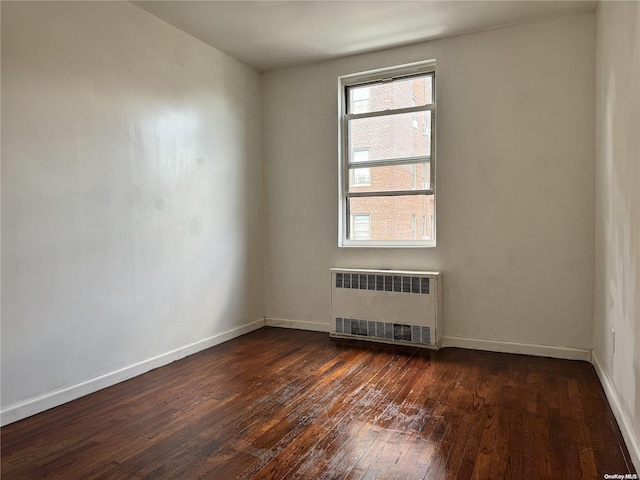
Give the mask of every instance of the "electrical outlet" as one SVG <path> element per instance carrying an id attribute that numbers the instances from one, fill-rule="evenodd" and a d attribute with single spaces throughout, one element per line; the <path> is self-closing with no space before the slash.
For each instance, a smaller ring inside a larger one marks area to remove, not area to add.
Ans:
<path id="1" fill-rule="evenodd" d="M 611 328 L 611 332 L 612 350 L 612 354 L 615 354 L 615 345 L 616 347 L 615 336 L 616 332 L 614 328 Z"/>

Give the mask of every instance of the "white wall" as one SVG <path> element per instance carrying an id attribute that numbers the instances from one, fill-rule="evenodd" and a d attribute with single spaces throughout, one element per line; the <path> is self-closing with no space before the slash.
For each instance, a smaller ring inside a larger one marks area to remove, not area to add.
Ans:
<path id="1" fill-rule="evenodd" d="M 636 468 L 640 471 L 640 2 L 600 2 L 597 17 L 596 162 L 596 271 L 594 341 L 593 350 L 594 362 L 635 462 Z M 611 331 L 615 329 L 615 350 Z"/>
<path id="2" fill-rule="evenodd" d="M 2 2 L 2 410 L 4 423 L 52 406 L 261 325 L 263 314 L 262 179 L 260 81 L 257 72 L 127 2 Z"/>
<path id="3" fill-rule="evenodd" d="M 445 333 L 450 344 L 532 352 L 576 358 L 591 358 L 594 278 L 594 81 L 595 14 L 589 13 L 542 22 L 510 27 L 300 67 L 273 71 L 263 75 L 264 158 L 268 240 L 266 287 L 266 316 L 271 323 L 327 330 L 329 318 L 329 267 L 399 268 L 443 271 Z M 431 249 L 338 249 L 337 244 L 337 100 L 339 75 L 429 59 L 437 60 L 438 141 L 437 190 L 438 247 Z M 534 344 L 545 348 L 521 346 L 516 343 Z"/>

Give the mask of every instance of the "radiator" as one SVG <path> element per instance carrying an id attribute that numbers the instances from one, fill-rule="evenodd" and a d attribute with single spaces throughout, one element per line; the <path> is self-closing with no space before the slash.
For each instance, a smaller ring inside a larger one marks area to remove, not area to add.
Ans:
<path id="1" fill-rule="evenodd" d="M 441 294 L 441 274 L 437 272 L 391 270 L 372 270 L 331 268 L 331 312 L 330 333 L 331 337 L 350 338 L 439 349 L 442 333 Z"/>

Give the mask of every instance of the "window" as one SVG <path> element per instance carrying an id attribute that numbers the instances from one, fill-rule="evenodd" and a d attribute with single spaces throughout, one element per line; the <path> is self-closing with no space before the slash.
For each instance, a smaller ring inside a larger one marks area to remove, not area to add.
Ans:
<path id="1" fill-rule="evenodd" d="M 417 216 L 414 212 L 414 214 L 412 214 L 412 240 L 415 240 L 416 238 L 417 226 Z"/>
<path id="2" fill-rule="evenodd" d="M 344 76 L 340 78 L 340 207 L 339 246 L 392 247 L 435 247 L 435 166 L 435 62 L 422 62 L 395 68 Z M 423 219 L 421 233 L 417 224 L 417 219 Z"/>
<path id="3" fill-rule="evenodd" d="M 427 189 L 431 188 L 430 185 L 430 171 L 429 164 L 425 163 L 423 164 L 422 165 L 422 187 L 423 189 Z"/>
<path id="4" fill-rule="evenodd" d="M 412 113 L 412 128 L 417 129 L 418 127 L 418 114 L 419 113 L 416 112 Z M 412 107 L 413 107 L 417 106 L 418 102 L 417 98 L 414 95 L 412 98 Z"/>
<path id="5" fill-rule="evenodd" d="M 413 189 L 415 189 L 417 185 L 417 164 L 412 164 L 414 165 L 410 165 L 411 173 L 412 190 Z"/>
<path id="6" fill-rule="evenodd" d="M 351 92 L 351 101 L 353 113 L 361 113 L 369 111 L 369 87 L 363 87 L 361 88 L 353 89 Z"/>
<path id="7" fill-rule="evenodd" d="M 366 214 L 360 214 L 356 215 L 352 215 L 352 239 L 357 240 L 366 240 L 370 238 L 370 215 Z"/>
<path id="8" fill-rule="evenodd" d="M 351 180 L 351 185 L 355 185 L 366 186 L 370 185 L 370 168 L 355 168 L 350 171 L 353 177 Z M 369 159 L 369 149 L 360 149 L 353 152 L 353 156 L 352 163 L 367 162 Z"/>

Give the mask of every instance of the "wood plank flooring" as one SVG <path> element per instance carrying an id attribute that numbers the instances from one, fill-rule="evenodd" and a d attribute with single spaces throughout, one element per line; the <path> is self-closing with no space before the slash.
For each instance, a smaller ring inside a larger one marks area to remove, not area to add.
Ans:
<path id="1" fill-rule="evenodd" d="M 331 340 L 328 334 L 272 328 L 264 328 L 169 365 L 49 411 L 1 428 L 1 479 L 302 479 L 602 479 L 605 473 L 634 473 L 630 458 L 594 370 L 589 363 L 457 349 L 427 350 Z"/>

